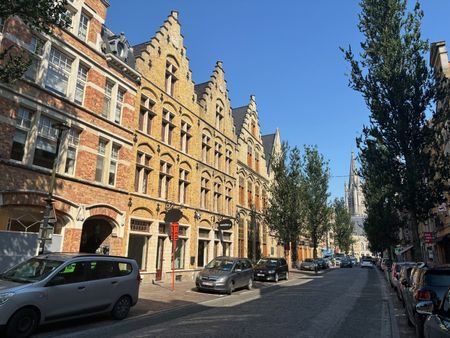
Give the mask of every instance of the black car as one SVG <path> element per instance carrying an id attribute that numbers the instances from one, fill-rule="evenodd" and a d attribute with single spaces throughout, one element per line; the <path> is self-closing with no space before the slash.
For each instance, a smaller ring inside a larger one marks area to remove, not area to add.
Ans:
<path id="1" fill-rule="evenodd" d="M 288 280 L 289 276 L 289 271 L 286 260 L 284 258 L 264 257 L 259 260 L 256 264 L 254 268 L 254 280 L 271 280 L 277 282 L 282 278 Z"/>
<path id="2" fill-rule="evenodd" d="M 426 317 L 416 311 L 416 306 L 419 302 L 426 301 L 431 301 L 435 308 L 437 308 L 443 299 L 450 284 L 450 265 L 441 266 L 429 267 L 421 265 L 413 268 L 411 273 L 410 284 L 405 285 L 406 287 L 404 295 L 405 307 L 408 323 L 416 328 L 416 337 L 423 337 L 423 329 Z M 402 283 L 407 283 L 407 281 L 402 281 Z"/>
<path id="3" fill-rule="evenodd" d="M 328 265 L 325 259 L 321 258 L 318 258 L 316 261 L 319 269 L 327 269 L 328 267 Z"/>
<path id="4" fill-rule="evenodd" d="M 343 258 L 342 260 L 341 258 L 340 267 L 343 268 L 352 268 L 353 266 L 352 261 L 348 258 Z"/>

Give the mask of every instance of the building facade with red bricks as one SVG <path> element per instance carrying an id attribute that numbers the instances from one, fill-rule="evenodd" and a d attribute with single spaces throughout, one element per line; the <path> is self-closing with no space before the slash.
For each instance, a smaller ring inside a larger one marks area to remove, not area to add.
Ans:
<path id="1" fill-rule="evenodd" d="M 54 160 L 57 161 L 56 180 L 53 195 L 56 218 L 54 225 L 54 234 L 62 239 L 51 249 L 72 252 L 82 251 L 93 252 L 105 249 L 113 254 L 126 254 L 125 238 L 129 200 L 130 170 L 134 160 L 133 145 L 134 134 L 135 100 L 141 76 L 134 70 L 134 56 L 125 37 L 111 32 L 104 24 L 109 3 L 105 0 L 74 0 L 69 2 L 67 9 L 72 17 L 72 25 L 68 30 L 55 29 L 51 35 L 45 35 L 31 30 L 15 17 L 1 19 L 0 43 L 3 47 L 13 42 L 28 52 L 32 62 L 23 78 L 10 85 L 0 83 L 0 202 L 0 231 L 38 232 L 48 194 Z M 54 127 L 59 123 L 65 124 L 70 128 L 61 134 L 61 146 L 57 155 L 58 130 Z"/>

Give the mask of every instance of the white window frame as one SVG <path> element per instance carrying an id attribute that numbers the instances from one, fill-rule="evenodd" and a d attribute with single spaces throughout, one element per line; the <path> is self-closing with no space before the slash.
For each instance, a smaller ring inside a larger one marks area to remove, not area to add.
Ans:
<path id="1" fill-rule="evenodd" d="M 91 17 L 86 13 L 87 12 L 82 11 L 80 13 L 78 25 L 77 34 L 78 38 L 83 41 L 86 42 L 88 37 Z"/>

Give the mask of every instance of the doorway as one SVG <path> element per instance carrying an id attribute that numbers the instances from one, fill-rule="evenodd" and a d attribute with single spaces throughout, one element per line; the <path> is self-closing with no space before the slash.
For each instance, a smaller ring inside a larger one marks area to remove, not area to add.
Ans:
<path id="1" fill-rule="evenodd" d="M 86 253 L 96 253 L 105 240 L 111 235 L 112 231 L 112 226 L 107 220 L 99 218 L 85 220 L 83 224 L 79 251 Z"/>
<path id="2" fill-rule="evenodd" d="M 162 278 L 163 265 L 164 257 L 164 247 L 165 237 L 159 237 L 158 240 L 157 248 L 156 267 L 156 273 L 155 280 L 159 282 Z"/>

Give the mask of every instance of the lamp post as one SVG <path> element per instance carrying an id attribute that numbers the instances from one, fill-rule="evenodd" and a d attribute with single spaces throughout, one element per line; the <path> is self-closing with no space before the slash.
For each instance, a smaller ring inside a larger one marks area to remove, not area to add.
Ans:
<path id="1" fill-rule="evenodd" d="M 56 150 L 55 157 L 53 160 L 53 164 L 51 177 L 48 194 L 47 198 L 45 200 L 46 204 L 43 217 L 40 234 L 41 240 L 39 252 L 41 254 L 43 254 L 45 250 L 45 242 L 48 240 L 49 232 L 52 228 L 49 224 L 49 220 L 52 208 L 53 208 L 53 193 L 55 185 L 56 177 L 56 171 L 59 157 L 59 153 L 61 141 L 64 132 L 68 130 L 69 126 L 64 123 L 57 123 L 52 125 L 53 128 L 57 130 Z"/>

